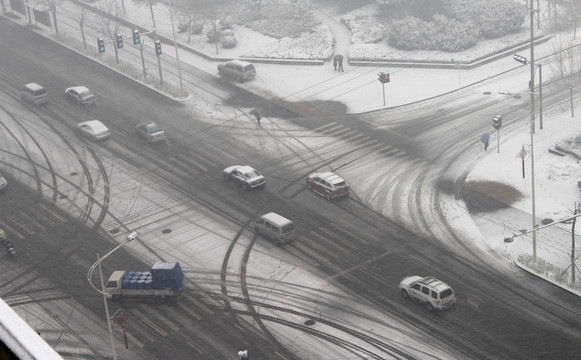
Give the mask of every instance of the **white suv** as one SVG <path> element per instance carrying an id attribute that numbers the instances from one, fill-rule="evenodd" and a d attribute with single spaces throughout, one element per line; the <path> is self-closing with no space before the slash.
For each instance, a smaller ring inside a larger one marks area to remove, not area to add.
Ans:
<path id="1" fill-rule="evenodd" d="M 410 276 L 405 278 L 400 282 L 399 286 L 401 294 L 404 298 L 410 298 L 426 304 L 428 311 L 441 310 L 452 308 L 456 301 L 454 292 L 450 286 L 443 282 L 433 277 Z"/>

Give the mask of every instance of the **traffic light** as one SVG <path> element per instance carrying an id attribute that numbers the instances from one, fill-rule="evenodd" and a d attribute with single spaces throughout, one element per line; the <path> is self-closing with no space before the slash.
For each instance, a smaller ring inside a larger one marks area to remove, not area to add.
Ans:
<path id="1" fill-rule="evenodd" d="M 133 32 L 133 43 L 136 45 L 140 44 L 140 35 L 137 29 L 134 29 Z"/>
<path id="2" fill-rule="evenodd" d="M 501 115 L 497 115 L 492 119 L 493 121 L 493 127 L 498 130 L 502 127 L 502 117 Z"/>
<path id="3" fill-rule="evenodd" d="M 104 39 L 102 38 L 98 38 L 98 47 L 99 53 L 101 53 L 105 52 L 105 46 Z"/>
<path id="4" fill-rule="evenodd" d="M 162 53 L 161 45 L 161 41 L 160 40 L 156 40 L 155 43 L 155 49 L 156 55 L 161 55 Z"/>
<path id="5" fill-rule="evenodd" d="M 122 48 L 123 46 L 123 39 L 121 34 L 117 34 L 116 36 L 116 40 L 117 48 Z"/>
<path id="6" fill-rule="evenodd" d="M 390 81 L 390 76 L 389 72 L 382 72 L 378 73 L 378 80 L 382 83 L 389 83 Z"/>

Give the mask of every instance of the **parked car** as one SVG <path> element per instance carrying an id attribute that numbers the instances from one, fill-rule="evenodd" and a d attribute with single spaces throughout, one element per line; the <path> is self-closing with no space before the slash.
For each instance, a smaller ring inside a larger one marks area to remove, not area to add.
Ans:
<path id="1" fill-rule="evenodd" d="M 48 93 L 44 87 L 36 83 L 30 83 L 25 85 L 24 85 L 20 92 L 20 96 L 23 101 L 30 103 L 34 105 L 39 105 L 44 104 L 48 102 Z"/>
<path id="2" fill-rule="evenodd" d="M 167 140 L 164 130 L 157 123 L 153 122 L 148 123 L 142 123 L 137 125 L 135 129 L 138 136 L 139 136 L 145 140 L 150 143 L 155 143 Z"/>
<path id="3" fill-rule="evenodd" d="M 222 64 L 218 64 L 218 71 L 220 75 L 227 77 L 235 78 L 237 81 L 242 82 L 256 77 L 256 70 L 253 64 L 245 61 L 237 60 L 232 60 Z"/>
<path id="4" fill-rule="evenodd" d="M 93 92 L 84 86 L 76 86 L 65 89 L 65 94 L 68 99 L 75 102 L 78 105 L 96 105 L 96 97 Z"/>
<path id="5" fill-rule="evenodd" d="M 0 191 L 2 191 L 6 189 L 8 185 L 8 183 L 6 179 L 0 174 Z"/>
<path id="6" fill-rule="evenodd" d="M 82 122 L 77 125 L 77 130 L 81 135 L 86 137 L 93 141 L 97 141 L 107 139 L 110 135 L 110 131 L 103 123 L 98 120 L 90 120 L 88 121 Z"/>
<path id="7" fill-rule="evenodd" d="M 306 183 L 308 188 L 322 196 L 326 197 L 329 200 L 348 196 L 350 192 L 350 188 L 344 179 L 332 172 L 326 172 L 324 173 L 314 173 L 306 177 Z"/>
<path id="8" fill-rule="evenodd" d="M 260 187 L 265 185 L 265 178 L 256 170 L 249 166 L 245 166 L 236 165 L 226 168 L 223 172 L 223 176 L 226 181 L 233 181 L 237 183 L 245 190 L 247 190 Z"/>
<path id="9" fill-rule="evenodd" d="M 454 292 L 450 286 L 432 276 L 425 277 L 417 276 L 410 276 L 404 278 L 399 285 L 401 295 L 405 298 L 411 298 L 426 305 L 428 311 L 441 310 L 452 308 L 456 301 L 456 298 Z"/>

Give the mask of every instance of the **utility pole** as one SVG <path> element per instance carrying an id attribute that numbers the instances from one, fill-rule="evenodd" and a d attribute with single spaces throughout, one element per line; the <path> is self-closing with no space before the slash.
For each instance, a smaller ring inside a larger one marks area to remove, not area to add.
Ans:
<path id="1" fill-rule="evenodd" d="M 534 7 L 533 0 L 529 0 L 530 26 L 530 87 L 531 117 L 530 122 L 531 130 L 530 128 L 531 144 L 531 168 L 532 198 L 532 227 L 536 229 L 535 190 L 534 156 L 534 134 L 535 130 L 534 119 L 535 111 L 534 86 L 535 74 L 534 51 Z M 533 232 L 533 258 L 536 263 L 537 258 L 536 237 L 536 232 Z"/>

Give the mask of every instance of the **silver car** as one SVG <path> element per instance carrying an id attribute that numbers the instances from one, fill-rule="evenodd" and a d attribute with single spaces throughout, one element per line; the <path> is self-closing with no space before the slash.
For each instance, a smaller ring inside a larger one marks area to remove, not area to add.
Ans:
<path id="1" fill-rule="evenodd" d="M 76 86 L 74 87 L 70 87 L 65 90 L 65 94 L 67 98 L 73 101 L 78 105 L 96 105 L 96 97 L 91 90 L 84 86 Z"/>
<path id="2" fill-rule="evenodd" d="M 166 140 L 166 136 L 164 130 L 157 123 L 153 122 L 138 124 L 135 129 L 137 134 L 138 135 L 145 140 L 150 143 L 154 143 L 161 142 Z"/>
<path id="3" fill-rule="evenodd" d="M 88 138 L 92 141 L 97 141 L 107 139 L 110 135 L 110 131 L 103 123 L 98 120 L 90 120 L 88 121 L 82 122 L 77 125 L 77 130 L 79 134 Z"/>

